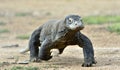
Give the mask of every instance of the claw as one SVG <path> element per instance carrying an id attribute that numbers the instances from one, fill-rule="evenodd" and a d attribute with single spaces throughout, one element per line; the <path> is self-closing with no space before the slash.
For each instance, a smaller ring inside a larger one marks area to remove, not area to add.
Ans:
<path id="1" fill-rule="evenodd" d="M 83 62 L 82 67 L 91 67 L 92 65 L 92 63 L 86 63 L 88 64 L 84 63 Z"/>
<path id="2" fill-rule="evenodd" d="M 32 58 L 31 57 L 30 62 L 41 62 L 41 59 L 36 58 Z"/>
<path id="3" fill-rule="evenodd" d="M 96 64 L 98 62 L 95 60 L 91 63 Z"/>
<path id="4" fill-rule="evenodd" d="M 82 64 L 82 67 L 91 67 L 92 65 L 97 63 L 98 62 L 94 60 L 91 62 L 86 62 Z"/>

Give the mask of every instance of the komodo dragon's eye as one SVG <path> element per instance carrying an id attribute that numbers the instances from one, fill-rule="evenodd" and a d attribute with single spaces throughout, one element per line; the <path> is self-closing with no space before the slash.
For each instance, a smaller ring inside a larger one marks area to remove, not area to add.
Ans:
<path id="1" fill-rule="evenodd" d="M 68 19 L 70 24 L 73 23 L 73 19 L 71 18 Z"/>

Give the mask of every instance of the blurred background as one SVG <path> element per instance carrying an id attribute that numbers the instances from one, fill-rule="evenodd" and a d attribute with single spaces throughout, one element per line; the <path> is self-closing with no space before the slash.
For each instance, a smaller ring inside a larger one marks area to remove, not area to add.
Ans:
<path id="1" fill-rule="evenodd" d="M 1 52 L 0 56 L 2 61 L 6 61 L 8 59 L 4 59 L 2 58 L 7 58 L 9 54 L 13 54 L 13 56 L 22 56 L 24 55 L 19 55 L 18 51 L 23 48 L 29 45 L 28 44 L 29 37 L 33 31 L 41 25 L 49 20 L 54 19 L 64 19 L 65 17 L 66 16 L 70 14 L 77 14 L 81 16 L 85 25 L 85 29 L 81 31 L 83 33 L 90 38 L 93 43 L 95 49 L 96 57 L 102 57 L 101 53 L 101 50 L 104 54 L 107 52 L 113 56 L 113 59 L 116 55 L 116 59 L 120 59 L 118 55 L 119 55 L 120 51 L 120 7 L 120 0 L 0 0 L 0 54 Z M 112 64 L 113 62 L 113 66 L 116 64 L 120 65 L 119 61 L 114 61 L 110 63 Z M 67 48 L 69 49 L 66 49 L 66 52 L 71 52 L 70 50 L 74 48 Z M 101 64 L 97 64 L 99 65 L 97 66 L 102 65 L 102 61 Z M 102 60 L 98 58 L 98 62 L 100 60 Z M 66 56 L 64 53 L 63 56 Z M 106 57 L 108 57 L 107 55 L 106 53 Z M 26 56 L 23 57 L 23 58 L 24 59 Z M 108 69 L 112 69 L 108 67 Z M 75 48 L 75 49 L 79 49 L 77 48 Z M 115 56 L 112 55 L 114 54 Z M 105 60 L 104 56 L 103 57 Z M 5 68 L 7 67 L 2 67 Z M 16 47 L 17 45 L 17 49 Z M 77 70 L 77 66 L 76 69 Z"/>
<path id="2" fill-rule="evenodd" d="M 103 44 L 104 43 L 106 43 L 101 40 L 105 39 L 104 38 L 108 37 L 109 40 L 106 40 L 107 42 L 114 39 L 109 39 L 109 36 L 112 37 L 113 37 L 116 35 L 110 36 L 114 33 L 111 33 L 107 35 L 108 32 L 115 32 L 120 33 L 120 1 L 118 0 L 90 0 L 92 1 L 86 0 L 49 0 L 51 1 L 47 0 L 19 0 L 21 1 L 15 0 L 0 0 L 0 39 L 1 45 L 8 44 L 12 42 L 19 42 L 15 40 L 20 40 L 21 42 L 21 39 L 28 40 L 29 37 L 33 30 L 37 28 L 42 24 L 52 19 L 62 19 L 66 16 L 70 14 L 76 14 L 80 15 L 83 19 L 86 26 L 86 27 L 83 32 L 87 33 L 87 35 L 93 37 L 93 42 L 95 37 L 95 46 L 99 46 L 103 45 L 104 46 L 107 44 Z M 96 41 L 102 43 L 99 41 L 101 41 L 103 42 L 102 44 L 99 45 L 96 43 Z M 120 42 L 116 41 L 113 41 L 112 43 L 116 43 L 116 45 Z M 103 31 L 103 35 L 102 33 Z"/>

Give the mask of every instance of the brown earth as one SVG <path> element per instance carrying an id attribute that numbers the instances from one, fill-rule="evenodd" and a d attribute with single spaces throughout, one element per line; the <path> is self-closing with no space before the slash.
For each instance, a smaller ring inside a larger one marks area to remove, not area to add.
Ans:
<path id="1" fill-rule="evenodd" d="M 8 64 L 10 63 L 14 63 L 17 58 L 19 59 L 18 62 L 19 62 L 30 59 L 29 58 L 29 53 L 24 54 L 20 54 L 19 51 L 20 50 L 25 47 L 28 46 L 28 40 L 22 40 L 15 38 L 19 35 L 26 34 L 30 35 L 35 28 L 36 28 L 45 22 L 51 19 L 59 19 L 65 17 L 66 15 L 73 14 L 78 14 L 82 16 L 82 17 L 90 15 L 98 15 L 111 14 L 115 14 L 120 15 L 120 0 L 28 0 L 30 1 L 26 0 L 0 0 L 0 21 L 4 22 L 7 24 L 5 25 L 0 25 L 0 29 L 7 29 L 11 32 L 7 33 L 1 33 L 0 36 L 0 70 L 8 69 L 9 70 L 14 66 L 23 66 L 27 67 L 29 66 L 38 67 L 42 70 L 119 70 L 120 68 L 120 47 L 119 49 L 120 43 L 120 35 L 119 35 L 115 33 L 111 33 L 105 28 L 111 24 L 99 25 L 85 25 L 85 29 L 81 32 L 83 33 L 89 37 L 93 43 L 95 52 L 95 57 L 97 61 L 97 64 L 92 67 L 81 67 L 81 65 L 83 62 L 83 54 L 82 49 L 77 46 L 70 46 L 66 48 L 63 54 L 58 57 L 54 57 L 54 58 L 47 62 L 34 63 L 24 64 Z M 18 44 L 20 46 L 18 47 L 4 47 L 3 49 L 3 46 L 7 46 Z M 31 13 L 27 16 L 20 16 L 21 14 L 22 13 Z M 17 13 L 20 14 L 19 16 L 14 15 Z M 2 63 L 4 62 L 9 62 L 7 63 Z"/>

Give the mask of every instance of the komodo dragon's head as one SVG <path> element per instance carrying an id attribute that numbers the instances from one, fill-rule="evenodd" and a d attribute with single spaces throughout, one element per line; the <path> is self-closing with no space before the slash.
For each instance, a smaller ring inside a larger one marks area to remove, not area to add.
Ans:
<path id="1" fill-rule="evenodd" d="M 65 17 L 65 23 L 67 28 L 71 30 L 82 30 L 84 27 L 82 20 L 82 18 L 78 15 L 67 15 L 69 16 Z"/>

